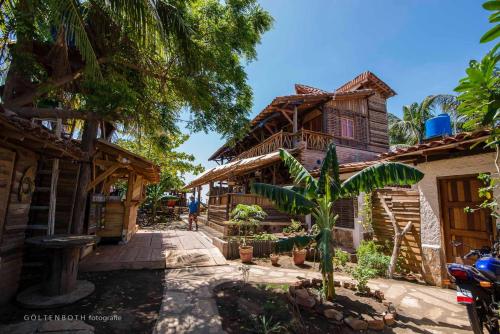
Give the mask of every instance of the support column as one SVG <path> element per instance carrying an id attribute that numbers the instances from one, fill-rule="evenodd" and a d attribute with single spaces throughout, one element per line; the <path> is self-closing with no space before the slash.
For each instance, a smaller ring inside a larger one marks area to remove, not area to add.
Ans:
<path id="1" fill-rule="evenodd" d="M 297 145 L 297 144 L 299 141 L 296 135 L 298 131 L 298 113 L 297 106 L 294 106 L 293 117 L 293 135 L 294 133 L 293 143 L 294 149 Z"/>
<path id="2" fill-rule="evenodd" d="M 200 214 L 201 202 L 201 186 L 198 186 L 197 191 L 198 191 L 197 198 L 198 203 L 197 212 L 198 216 Z"/>

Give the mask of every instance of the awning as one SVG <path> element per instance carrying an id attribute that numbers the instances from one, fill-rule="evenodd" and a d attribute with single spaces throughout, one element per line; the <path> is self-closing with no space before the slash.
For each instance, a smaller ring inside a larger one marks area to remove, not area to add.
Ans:
<path id="1" fill-rule="evenodd" d="M 204 172 L 183 188 L 188 189 L 200 186 L 212 182 L 226 180 L 231 176 L 235 176 L 245 174 L 253 170 L 262 168 L 276 161 L 280 160 L 279 151 L 270 153 L 254 157 L 233 161 L 229 163 L 215 167 Z"/>

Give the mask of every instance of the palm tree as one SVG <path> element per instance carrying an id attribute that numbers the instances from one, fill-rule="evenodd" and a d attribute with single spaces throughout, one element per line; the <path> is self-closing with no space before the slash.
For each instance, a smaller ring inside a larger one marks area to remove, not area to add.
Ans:
<path id="1" fill-rule="evenodd" d="M 323 285 L 326 289 L 326 297 L 331 301 L 334 297 L 333 264 L 333 252 L 332 231 L 338 217 L 332 209 L 334 200 L 352 197 L 362 192 L 369 192 L 390 185 L 408 185 L 415 184 L 423 178 L 423 173 L 412 167 L 397 162 L 382 162 L 364 169 L 341 183 L 339 175 L 339 166 L 335 146 L 332 142 L 329 146 L 321 167 L 320 175 L 318 179 L 313 178 L 306 168 L 299 163 L 287 150 L 280 149 L 280 156 L 293 179 L 293 186 L 282 187 L 270 184 L 254 183 L 251 191 L 270 200 L 281 210 L 291 214 L 312 214 L 320 231 L 317 236 L 297 236 L 279 241 L 276 246 L 278 252 L 291 251 L 295 245 L 302 245 L 312 242 L 315 238 L 320 254 L 320 268 L 323 278 Z"/>
<path id="2" fill-rule="evenodd" d="M 453 117 L 456 130 L 458 130 L 459 121 L 456 116 L 456 112 L 457 104 L 455 96 L 446 94 L 440 94 L 427 96 L 420 104 L 415 102 L 409 105 L 403 106 L 403 117 L 401 119 L 391 113 L 389 119 L 389 126 L 390 142 L 393 144 L 405 144 L 412 145 L 423 142 L 425 130 L 425 122 L 430 118 L 435 116 L 434 109 L 439 108 L 443 112 L 450 113 Z"/>

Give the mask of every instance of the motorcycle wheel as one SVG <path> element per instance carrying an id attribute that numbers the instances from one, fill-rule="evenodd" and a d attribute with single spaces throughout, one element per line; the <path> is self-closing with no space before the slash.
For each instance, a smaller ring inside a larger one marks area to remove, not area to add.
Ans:
<path id="1" fill-rule="evenodd" d="M 485 326 L 483 326 L 483 324 L 484 320 L 480 317 L 475 301 L 474 303 L 466 305 L 467 312 L 472 331 L 475 334 L 486 334 L 484 333 L 493 334 L 498 334 L 499 332 L 498 324 L 493 328 L 489 329 Z M 486 331 L 482 330 L 486 328 Z"/>

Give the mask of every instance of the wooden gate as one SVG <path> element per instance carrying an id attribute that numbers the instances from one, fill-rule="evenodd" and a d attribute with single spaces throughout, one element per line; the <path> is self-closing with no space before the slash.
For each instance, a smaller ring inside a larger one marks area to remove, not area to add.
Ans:
<path id="1" fill-rule="evenodd" d="M 394 238 L 394 230 L 392 224 L 379 199 L 384 198 L 389 208 L 392 212 L 400 228 L 403 229 L 410 220 L 414 224 L 407 234 L 405 234 L 402 241 L 400 253 L 400 263 L 403 269 L 415 273 L 423 274 L 422 265 L 422 256 L 420 236 L 420 204 L 418 191 L 404 188 L 388 188 L 374 192 L 372 200 L 372 223 L 374 234 L 374 239 L 381 244 L 388 244 L 392 245 Z M 392 248 L 387 251 L 391 252 Z"/>
<path id="2" fill-rule="evenodd" d="M 476 208 L 482 201 L 478 194 L 478 190 L 482 185 L 481 181 L 477 179 L 477 175 L 465 176 L 439 179 L 439 189 L 442 221 L 447 262 L 460 262 L 462 257 L 471 249 L 480 248 L 485 246 L 490 247 L 494 240 L 496 231 L 493 227 L 491 216 L 489 211 L 485 209 L 478 210 L 471 213 L 466 213 L 464 209 L 467 207 Z M 456 246 L 452 245 L 453 240 L 462 243 L 462 245 Z"/>

